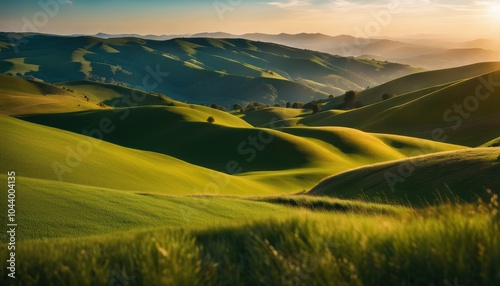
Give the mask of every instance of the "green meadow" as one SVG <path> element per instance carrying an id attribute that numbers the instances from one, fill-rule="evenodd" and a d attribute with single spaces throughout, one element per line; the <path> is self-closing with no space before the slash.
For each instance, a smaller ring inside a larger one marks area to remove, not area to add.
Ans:
<path id="1" fill-rule="evenodd" d="M 499 99 L 500 63 L 485 63 L 445 70 L 425 72 L 405 65 L 347 58 L 273 44 L 239 39 L 216 39 L 196 38 L 155 41 L 136 38 L 99 39 L 91 37 L 32 36 L 28 48 L 16 55 L 7 43 L 0 56 L 0 183 L 3 191 L 8 184 L 8 172 L 16 172 L 16 280 L 8 278 L 8 226 L 2 222 L 0 248 L 2 285 L 500 285 L 500 213 L 498 195 L 500 190 Z M 143 64 L 162 63 L 170 74 L 156 91 L 140 87 Z M 344 95 L 333 93 L 353 89 L 362 105 L 355 108 L 343 108 Z M 227 111 L 209 103 L 237 104 L 261 101 L 259 109 L 246 106 Z M 275 103 L 282 99 L 313 104 L 316 108 L 289 108 Z M 455 111 L 455 104 L 471 105 L 466 114 Z M 2 206 L 1 221 L 8 221 L 7 213 Z M 489 96 L 477 95 L 478 85 Z M 6 42 L 8 34 L 0 33 L 0 42 Z M 41 58 L 47 49 L 54 52 Z M 393 95 L 382 100 L 384 93 Z"/>

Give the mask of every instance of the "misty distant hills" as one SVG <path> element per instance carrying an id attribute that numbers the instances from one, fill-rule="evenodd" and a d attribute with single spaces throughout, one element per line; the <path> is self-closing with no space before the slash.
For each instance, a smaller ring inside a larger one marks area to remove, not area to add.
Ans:
<path id="1" fill-rule="evenodd" d="M 343 57 L 271 43 L 240 39 L 180 38 L 163 41 L 150 40 L 133 37 L 123 37 L 106 39 L 88 36 L 73 37 L 36 34 L 14 34 L 0 33 L 0 73 L 18 75 L 51 83 L 67 82 L 85 80 L 107 83 L 162 93 L 179 100 L 196 103 L 209 104 L 214 102 L 227 105 L 238 102 L 259 101 L 270 104 L 281 101 L 308 101 L 327 97 L 331 94 L 340 95 L 347 90 L 359 90 L 386 82 L 419 71 L 407 65 Z"/>
<path id="2" fill-rule="evenodd" d="M 308 49 L 343 56 L 351 56 L 369 59 L 386 60 L 410 65 L 426 69 L 438 69 L 454 67 L 482 62 L 500 61 L 500 41 L 489 39 L 478 39 L 470 41 L 454 41 L 430 35 L 417 35 L 413 37 L 398 39 L 383 38 L 371 39 L 345 35 L 331 36 L 319 33 L 311 33 L 289 34 L 283 33 L 275 35 L 260 33 L 251 33 L 240 35 L 218 32 L 213 33 L 202 33 L 191 35 L 156 36 L 150 35 L 145 36 L 135 35 L 113 35 L 99 34 L 95 36 L 107 38 L 118 37 L 138 37 L 147 39 L 164 40 L 182 37 L 188 38 L 192 37 L 221 38 L 242 38 L 257 41 L 265 41 L 303 49 Z"/>

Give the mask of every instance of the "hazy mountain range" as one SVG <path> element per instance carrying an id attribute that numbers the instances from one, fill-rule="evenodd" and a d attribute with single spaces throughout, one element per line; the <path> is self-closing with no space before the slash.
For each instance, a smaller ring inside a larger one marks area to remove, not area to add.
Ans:
<path id="1" fill-rule="evenodd" d="M 140 38 L 126 37 L 106 39 L 88 36 L 79 36 L 75 37 L 33 34 L 16 34 L 0 33 L 0 43 L 3 48 L 0 54 L 0 73 L 18 75 L 51 83 L 56 83 L 88 80 L 119 85 L 166 94 L 178 100 L 207 104 L 215 102 L 222 104 L 243 103 L 251 101 L 258 101 L 270 104 L 280 101 L 300 101 L 304 102 L 327 97 L 331 94 L 340 96 L 347 90 L 360 90 L 386 82 L 399 77 L 413 73 L 419 70 L 406 65 L 394 63 L 350 58 L 275 44 L 244 39 L 180 38 L 165 41 L 149 40 Z M 11 45 L 12 39 L 16 39 L 17 44 Z"/>
<path id="2" fill-rule="evenodd" d="M 332 36 L 316 33 L 287 34 L 283 33 L 277 35 L 258 33 L 253 33 L 238 35 L 220 32 L 214 33 L 202 33 L 190 35 L 147 35 L 143 36 L 134 34 L 113 35 L 101 33 L 94 36 L 104 38 L 127 37 L 137 37 L 154 40 L 165 40 L 182 37 L 233 38 L 242 38 L 257 41 L 271 42 L 304 49 L 309 49 L 342 56 L 350 56 L 402 63 L 426 69 L 436 69 L 454 67 L 481 62 L 496 61 L 500 60 L 500 41 L 488 39 L 478 39 L 467 41 L 453 40 L 433 35 L 417 35 L 413 37 L 397 38 L 380 38 L 372 39 L 355 37 L 347 35 Z"/>

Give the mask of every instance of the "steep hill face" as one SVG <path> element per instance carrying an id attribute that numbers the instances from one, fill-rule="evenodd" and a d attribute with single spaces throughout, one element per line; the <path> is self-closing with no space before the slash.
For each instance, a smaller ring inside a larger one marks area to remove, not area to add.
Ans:
<path id="1" fill-rule="evenodd" d="M 499 70 L 500 70 L 500 62 L 485 62 L 476 64 L 468 65 L 455 68 L 446 69 L 417 73 L 400 78 L 363 91 L 358 94 L 361 101 L 365 104 L 369 104 L 381 101 L 383 93 L 396 94 L 404 94 L 443 85 L 449 84 L 458 81 L 476 77 Z"/>
<path id="2" fill-rule="evenodd" d="M 382 95 L 386 93 L 394 95 L 402 95 L 412 93 L 420 93 L 422 94 L 429 93 L 450 84 L 500 70 L 500 62 L 485 62 L 453 68 L 421 72 L 416 73 L 399 78 L 358 92 L 357 97 L 364 106 L 382 101 Z M 330 107 L 342 103 L 343 97 L 338 97 L 330 102 Z"/>
<path id="3" fill-rule="evenodd" d="M 475 148 L 473 149 L 445 152 L 385 163 L 373 165 L 351 170 L 325 179 L 308 192 L 313 195 L 321 195 L 348 198 L 367 198 L 371 200 L 380 200 L 402 203 L 409 203 L 415 206 L 424 206 L 431 204 L 440 203 L 449 199 L 453 201 L 457 198 L 469 202 L 476 201 L 479 196 L 488 201 L 489 196 L 486 190 L 497 190 L 500 186 L 500 180 L 497 175 L 500 170 L 500 148 Z"/>
<path id="4" fill-rule="evenodd" d="M 475 147 L 483 144 L 500 136 L 499 124 L 500 120 L 499 112 L 500 108 L 500 71 L 490 73 L 454 82 L 401 95 L 372 105 L 327 117 L 322 117 L 318 114 L 301 120 L 300 123 L 313 126 L 328 126 L 333 125 L 349 127 L 371 132 L 398 134 Z"/>
<path id="5" fill-rule="evenodd" d="M 276 44 L 237 39 L 185 38 L 157 41 L 134 38 L 123 38 L 103 39 L 92 37 L 65 37 L 59 36 L 0 33 L 0 42 L 3 46 L 0 56 L 0 72 L 31 77 L 52 83 L 86 80 L 117 84 L 148 91 L 154 91 L 166 94 L 175 99 L 197 103 L 209 104 L 215 102 L 222 104 L 229 104 L 237 102 L 259 101 L 271 104 L 280 100 L 293 101 L 307 101 L 327 97 L 330 93 L 341 94 L 344 90 L 362 89 L 389 81 L 417 71 L 409 66 L 391 63 L 353 59 L 307 50 L 296 49 Z"/>

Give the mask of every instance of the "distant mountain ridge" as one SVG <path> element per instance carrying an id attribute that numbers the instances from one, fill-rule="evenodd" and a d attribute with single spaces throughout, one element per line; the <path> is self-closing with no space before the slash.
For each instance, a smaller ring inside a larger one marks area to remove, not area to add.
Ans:
<path id="1" fill-rule="evenodd" d="M 73 37 L 35 34 L 23 39 L 24 34 L 0 33 L 0 43 L 3 47 L 0 57 L 0 73 L 18 75 L 51 83 L 67 82 L 85 80 L 116 84 L 144 90 L 162 93 L 178 100 L 204 104 L 218 103 L 227 105 L 252 101 L 258 101 L 270 104 L 282 101 L 299 101 L 306 102 L 316 99 L 327 98 L 329 94 L 340 95 L 347 90 L 361 90 L 369 86 L 373 86 L 419 71 L 406 65 L 342 57 L 314 51 L 294 48 L 277 44 L 240 39 L 183 38 L 161 41 L 130 37 L 104 39 L 90 36 Z M 20 39 L 17 46 L 13 46 L 10 40 L 13 36 Z"/>
<path id="2" fill-rule="evenodd" d="M 445 39 L 437 39 L 431 35 L 417 35 L 412 38 L 362 38 L 346 35 L 331 36 L 319 33 L 306 33 L 292 34 L 282 33 L 278 34 L 250 33 L 239 35 L 221 32 L 209 33 L 205 32 L 191 35 L 165 35 L 157 36 L 149 35 L 145 36 L 135 35 L 95 35 L 99 37 L 110 38 L 124 36 L 140 37 L 145 39 L 166 40 L 180 37 L 187 38 L 205 37 L 210 38 L 241 38 L 256 41 L 265 41 L 303 49 L 308 49 L 336 55 L 360 57 L 366 59 L 386 60 L 410 65 L 427 69 L 438 69 L 455 67 L 482 62 L 500 61 L 500 41 L 488 39 L 479 39 L 468 41 L 457 41 L 453 42 Z"/>

